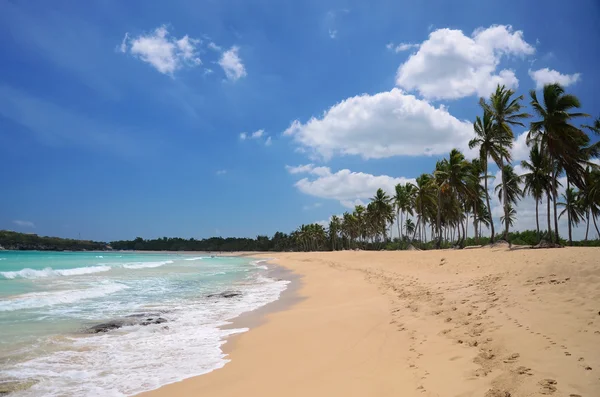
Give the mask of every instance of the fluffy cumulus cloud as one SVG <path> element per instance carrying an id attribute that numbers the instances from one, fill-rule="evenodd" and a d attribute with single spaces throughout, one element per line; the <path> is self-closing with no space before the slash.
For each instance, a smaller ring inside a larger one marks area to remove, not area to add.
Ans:
<path id="1" fill-rule="evenodd" d="M 399 89 L 395 88 L 390 91 L 371 95 L 362 95 L 348 98 L 333 106 L 320 118 L 312 118 L 305 123 L 295 120 L 283 134 L 291 137 L 302 149 L 306 149 L 327 160 L 334 155 L 358 155 L 366 159 L 375 158 L 383 158 L 401 155 L 415 156 L 445 154 L 455 147 L 468 152 L 467 142 L 473 137 L 472 122 L 458 120 L 443 107 L 436 107 L 425 101 L 405 93 Z"/>
<path id="2" fill-rule="evenodd" d="M 529 70 L 529 74 L 536 84 L 536 89 L 540 89 L 547 84 L 558 83 L 564 86 L 568 86 L 575 83 L 580 80 L 580 73 L 568 74 L 562 74 L 558 71 L 547 68 L 543 68 L 536 71 Z"/>
<path id="3" fill-rule="evenodd" d="M 197 52 L 197 48 L 202 41 L 190 37 L 186 35 L 178 39 L 170 35 L 166 26 L 162 25 L 150 33 L 141 35 L 131 38 L 127 32 L 118 50 L 124 53 L 128 52 L 143 61 L 151 65 L 159 72 L 165 74 L 172 74 L 177 70 L 185 66 L 192 67 L 202 64 Z"/>
<path id="4" fill-rule="evenodd" d="M 461 30 L 439 29 L 431 32 L 428 39 L 420 44 L 418 51 L 412 55 L 398 69 L 396 79 L 397 85 L 408 90 L 416 90 L 424 97 L 432 99 L 455 99 L 473 95 L 486 96 L 500 83 L 510 87 L 518 87 L 518 80 L 513 71 L 505 69 L 496 72 L 502 57 L 514 55 L 521 56 L 533 54 L 536 49 L 524 40 L 522 31 L 513 31 L 511 26 L 500 25 L 477 29 L 471 36 L 465 35 Z"/>
<path id="5" fill-rule="evenodd" d="M 358 204 L 362 204 L 370 199 L 376 190 L 380 188 L 391 194 L 394 192 L 395 185 L 399 183 L 403 184 L 407 182 L 415 182 L 414 179 L 402 178 L 404 177 L 396 178 L 385 175 L 381 175 L 377 176 L 360 172 L 353 172 L 347 169 L 340 170 L 334 173 L 329 167 L 318 167 L 312 164 L 293 167 L 287 166 L 286 168 L 290 174 L 308 174 L 309 176 L 301 179 L 295 183 L 296 188 L 303 193 L 319 198 L 337 200 L 345 207 L 352 208 Z"/>
<path id="6" fill-rule="evenodd" d="M 14 220 L 13 223 L 18 226 L 24 228 L 35 228 L 35 224 L 33 222 L 24 220 Z"/>
<path id="7" fill-rule="evenodd" d="M 218 63 L 224 71 L 227 77 L 231 81 L 236 81 L 243 77 L 247 75 L 245 67 L 241 60 L 238 53 L 240 47 L 234 46 L 228 50 L 222 53 L 221 57 Z"/>

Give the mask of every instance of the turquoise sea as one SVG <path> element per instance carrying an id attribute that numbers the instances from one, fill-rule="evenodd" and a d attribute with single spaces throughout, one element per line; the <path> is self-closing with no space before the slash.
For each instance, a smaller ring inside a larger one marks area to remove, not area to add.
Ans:
<path id="1" fill-rule="evenodd" d="M 221 329 L 242 312 L 250 311 L 277 299 L 288 281 L 271 279 L 266 264 L 249 258 L 170 254 L 146 254 L 123 252 L 28 252 L 0 251 L 0 383 L 25 389 L 15 392 L 14 396 L 128 396 L 222 367 L 228 361 L 220 349 L 227 335 L 246 331 L 246 329 Z M 86 331 L 92 326 L 112 321 L 124 322 L 128 326 L 92 335 Z M 207 296 L 225 291 L 234 291 L 242 294 L 229 298 Z M 142 325 L 143 320 L 162 318 L 165 323 Z"/>

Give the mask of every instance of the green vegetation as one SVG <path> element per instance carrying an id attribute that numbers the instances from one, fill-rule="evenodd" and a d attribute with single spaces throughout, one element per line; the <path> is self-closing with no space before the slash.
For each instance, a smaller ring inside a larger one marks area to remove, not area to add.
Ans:
<path id="1" fill-rule="evenodd" d="M 0 230 L 0 246 L 5 249 L 18 250 L 40 250 L 63 251 L 103 250 L 106 249 L 106 243 L 83 240 L 66 239 L 55 237 L 45 237 L 34 234 L 27 234 L 10 231 Z"/>

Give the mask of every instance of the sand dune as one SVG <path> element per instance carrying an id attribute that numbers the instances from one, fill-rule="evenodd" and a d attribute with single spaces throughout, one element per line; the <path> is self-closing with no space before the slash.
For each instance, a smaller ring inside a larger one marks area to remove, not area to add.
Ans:
<path id="1" fill-rule="evenodd" d="M 600 248 L 570 248 L 546 250 L 514 250 L 498 247 L 453 251 L 297 253 L 276 255 L 276 262 L 303 276 L 298 293 L 302 299 L 286 309 L 268 314 L 264 323 L 226 344 L 232 361 L 223 368 L 206 375 L 167 386 L 147 394 L 151 396 L 260 396 L 480 396 L 493 397 L 549 395 L 600 397 Z"/>

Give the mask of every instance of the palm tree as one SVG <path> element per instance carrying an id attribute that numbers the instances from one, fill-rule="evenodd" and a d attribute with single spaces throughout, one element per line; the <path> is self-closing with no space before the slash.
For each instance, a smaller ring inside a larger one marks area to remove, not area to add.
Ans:
<path id="1" fill-rule="evenodd" d="M 494 127 L 493 118 L 493 113 L 484 106 L 483 109 L 484 111 L 483 118 L 477 117 L 474 125 L 475 137 L 468 143 L 471 149 L 479 146 L 479 158 L 483 166 L 484 182 L 484 189 L 486 197 L 487 208 L 488 214 L 491 214 L 490 196 L 488 186 L 488 158 L 491 158 L 497 164 L 501 162 L 501 158 L 505 158 L 508 154 L 508 148 L 511 143 L 505 134 L 498 133 L 498 130 Z M 494 223 L 490 221 L 491 235 L 491 242 L 493 243 L 495 239 L 495 234 Z"/>
<path id="2" fill-rule="evenodd" d="M 407 218 L 405 223 L 404 225 L 404 229 L 407 235 L 413 234 L 415 231 L 415 225 L 413 221 L 409 218 Z"/>
<path id="3" fill-rule="evenodd" d="M 406 186 L 398 183 L 395 187 L 395 195 L 393 199 L 396 210 L 396 214 L 398 230 L 398 234 L 399 242 L 403 240 L 402 232 L 403 210 L 406 206 L 408 199 L 405 187 Z"/>
<path id="4" fill-rule="evenodd" d="M 391 218 L 390 213 L 394 214 L 393 213 L 393 208 L 391 204 L 391 198 L 383 191 L 380 187 L 372 199 L 371 204 L 373 204 L 373 211 L 376 221 L 379 226 L 382 233 L 383 242 L 387 241 L 386 234 L 386 228 L 387 221 Z"/>
<path id="5" fill-rule="evenodd" d="M 524 193 L 528 193 L 536 200 L 536 222 L 538 243 L 540 240 L 539 211 L 539 204 L 545 191 L 547 195 L 547 210 L 548 232 L 551 235 L 550 208 L 550 197 L 552 189 L 552 185 L 549 176 L 549 167 L 547 159 L 540 151 L 538 144 L 534 144 L 530 151 L 529 158 L 529 162 L 524 160 L 521 163 L 522 168 L 529 172 L 522 175 L 524 183 Z"/>
<path id="6" fill-rule="evenodd" d="M 553 191 L 557 192 L 557 181 L 560 173 L 563 169 L 567 175 L 567 188 L 569 188 L 572 180 L 578 187 L 583 188 L 583 178 L 584 172 L 583 165 L 585 154 L 580 148 L 589 142 L 589 137 L 582 131 L 571 124 L 573 119 L 588 115 L 571 110 L 580 108 L 580 102 L 576 96 L 565 94 L 564 88 L 558 84 L 546 84 L 543 89 L 543 104 L 539 101 L 535 90 L 530 90 L 531 105 L 540 119 L 531 123 L 530 130 L 527 137 L 527 143 L 536 142 L 540 145 L 542 153 L 548 157 L 551 164 L 553 187 Z M 553 195 L 555 243 L 559 243 L 556 193 Z M 573 223 L 569 219 L 569 234 Z M 569 211 L 566 216 L 571 216 Z"/>
<path id="7" fill-rule="evenodd" d="M 578 194 L 574 189 L 569 187 L 562 196 L 564 201 L 558 202 L 558 206 L 564 207 L 564 209 L 560 212 L 559 217 L 560 219 L 566 213 L 568 217 L 569 227 L 569 244 L 572 245 L 571 227 L 578 225 L 581 221 L 583 217 L 583 213 L 581 204 L 578 198 Z"/>
<path id="8" fill-rule="evenodd" d="M 480 182 L 481 176 L 483 172 L 481 160 L 475 158 L 470 164 L 468 174 L 465 181 L 467 193 L 465 200 L 465 205 L 467 212 L 472 210 L 473 216 L 473 221 L 475 237 L 476 241 L 478 239 L 479 223 L 479 215 L 482 209 L 485 205 L 483 201 L 484 192 Z"/>
<path id="9" fill-rule="evenodd" d="M 338 238 L 338 234 L 340 230 L 341 226 L 341 222 L 339 217 L 337 215 L 333 215 L 331 218 L 329 225 L 329 234 L 331 241 L 332 247 L 332 251 L 336 251 L 336 243 Z"/>
<path id="10" fill-rule="evenodd" d="M 531 116 L 521 110 L 523 107 L 519 101 L 524 100 L 522 95 L 512 99 L 514 91 L 505 87 L 498 85 L 495 92 L 491 94 L 488 104 L 482 97 L 480 100 L 480 104 L 484 109 L 491 113 L 493 124 L 492 128 L 495 134 L 499 134 L 501 138 L 505 151 L 499 157 L 497 164 L 501 171 L 505 170 L 505 164 L 510 164 L 511 160 L 511 156 L 510 149 L 512 148 L 514 136 L 512 130 L 512 126 L 524 126 L 523 120 Z M 508 241 L 509 219 L 509 204 L 506 198 L 503 202 L 505 217 L 505 229 L 503 238 Z M 506 175 L 502 172 L 502 184 L 506 185 Z M 505 191 L 507 186 L 504 186 Z"/>
<path id="11" fill-rule="evenodd" d="M 508 221 L 508 222 L 512 227 L 514 224 L 514 220 L 515 222 L 517 212 L 511 204 L 509 204 L 509 214 L 508 218 L 505 218 L 505 215 L 501 216 L 501 222 L 503 222 Z"/>
<path id="12" fill-rule="evenodd" d="M 523 193 L 520 187 L 521 177 L 515 173 L 513 167 L 509 165 L 505 165 L 503 170 L 504 180 L 505 178 L 504 184 L 496 186 L 495 190 L 497 193 L 500 200 L 509 204 L 510 205 L 515 205 L 521 197 L 522 197 Z M 510 217 L 508 218 L 504 218 L 507 222 Z"/>
<path id="13" fill-rule="evenodd" d="M 414 240 L 416 236 L 416 232 L 419 230 L 419 226 L 423 223 L 426 216 L 426 209 L 435 203 L 431 186 L 432 175 L 427 174 L 421 174 L 416 180 L 416 186 L 413 185 L 415 201 L 414 199 L 415 210 L 417 217 L 417 223 L 413 232 L 412 240 Z"/>

